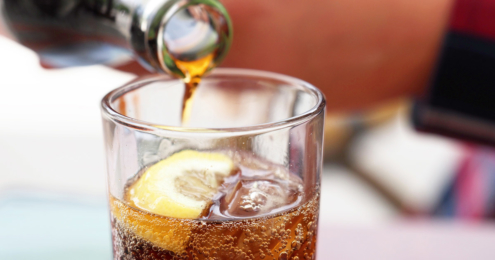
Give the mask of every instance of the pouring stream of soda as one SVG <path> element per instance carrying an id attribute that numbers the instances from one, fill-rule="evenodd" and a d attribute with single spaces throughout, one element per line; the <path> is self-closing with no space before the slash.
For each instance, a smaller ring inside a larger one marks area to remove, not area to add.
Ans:
<path id="1" fill-rule="evenodd" d="M 184 74 L 182 79 L 185 85 L 185 89 L 182 108 L 182 126 L 189 126 L 191 112 L 194 95 L 203 75 L 210 70 L 216 56 L 220 37 L 218 32 L 215 27 L 213 19 L 205 6 L 199 5 L 195 6 L 190 6 L 176 13 L 169 21 L 165 29 L 164 38 L 164 43 L 174 62 L 176 67 Z"/>
<path id="2" fill-rule="evenodd" d="M 182 111 L 182 126 L 188 126 L 189 124 L 194 95 L 200 82 L 202 77 L 207 70 L 209 65 L 214 57 L 213 54 L 209 54 L 201 59 L 195 61 L 191 61 L 187 62 L 176 60 L 177 67 L 183 71 L 186 76 L 183 80 L 185 85 L 185 90 L 183 98 Z"/>

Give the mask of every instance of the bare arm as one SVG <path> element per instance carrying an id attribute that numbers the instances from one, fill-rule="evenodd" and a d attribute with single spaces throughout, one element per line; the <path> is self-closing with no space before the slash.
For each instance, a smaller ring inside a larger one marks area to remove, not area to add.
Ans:
<path id="1" fill-rule="evenodd" d="M 228 10 L 234 23 L 234 42 L 231 50 L 222 66 L 251 68 L 278 72 L 294 76 L 310 82 L 324 91 L 328 102 L 328 108 L 332 110 L 352 110 L 364 108 L 384 100 L 421 93 L 428 78 L 438 47 L 451 0 L 221 0 Z M 116 68 L 140 75 L 148 73 L 135 62 Z M 0 26 L 0 35 L 6 33 Z"/>
<path id="2" fill-rule="evenodd" d="M 442 32 L 449 10 L 451 0 L 353 0 L 339 1 L 307 0 L 303 1 L 289 0 L 222 0 L 231 15 L 234 25 L 234 44 L 223 66 L 253 68 L 278 72 L 301 78 L 312 83 L 324 91 L 328 102 L 328 108 L 334 110 L 361 109 L 387 99 L 420 93 L 424 87 L 435 59 Z"/>

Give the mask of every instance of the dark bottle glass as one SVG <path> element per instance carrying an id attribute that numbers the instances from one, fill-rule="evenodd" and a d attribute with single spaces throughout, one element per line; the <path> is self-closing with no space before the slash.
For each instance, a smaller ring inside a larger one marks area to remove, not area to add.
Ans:
<path id="1" fill-rule="evenodd" d="M 209 59 L 208 71 L 212 69 L 225 57 L 232 40 L 232 27 L 227 11 L 217 0 L 0 0 L 2 17 L 4 25 L 19 42 L 38 53 L 42 62 L 52 67 L 64 67 L 117 62 L 133 54 L 142 65 L 151 71 L 164 72 L 179 77 L 185 77 L 183 71 L 177 67 L 177 62 L 189 62 L 202 59 L 207 56 L 213 58 Z"/>

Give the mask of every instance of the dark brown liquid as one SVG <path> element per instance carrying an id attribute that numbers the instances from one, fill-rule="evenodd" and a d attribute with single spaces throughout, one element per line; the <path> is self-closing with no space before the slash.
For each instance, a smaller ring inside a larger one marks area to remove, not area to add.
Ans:
<path id="1" fill-rule="evenodd" d="M 303 259 L 307 260 L 315 258 L 317 231 L 319 197 L 316 195 L 306 203 L 286 212 L 260 218 L 214 222 L 210 221 L 180 219 L 161 216 L 133 208 L 113 197 L 110 198 L 110 203 L 112 215 L 112 230 L 114 259 L 147 259 L 151 260 L 160 259 L 184 259 L 197 260 L 244 259 L 250 260 L 273 259 Z"/>
<path id="2" fill-rule="evenodd" d="M 183 80 L 185 85 L 185 90 L 183 99 L 182 112 L 182 126 L 188 126 L 189 122 L 193 99 L 198 86 L 201 82 L 201 78 L 206 72 L 208 70 L 212 60 L 214 58 L 213 53 L 194 61 L 186 61 L 175 60 L 177 67 L 184 73 L 185 77 Z"/>
<path id="3" fill-rule="evenodd" d="M 313 194 L 305 194 L 302 189 L 300 178 L 285 171 L 281 168 L 238 153 L 227 153 L 237 165 L 237 170 L 225 179 L 208 208 L 196 219 L 182 219 L 163 216 L 151 213 L 136 206 L 129 198 L 127 189 L 123 201 L 111 196 L 110 201 L 112 224 L 114 259 L 200 259 L 204 260 L 239 259 L 257 260 L 262 259 L 315 259 L 317 227 L 319 210 L 319 195 L 317 187 Z M 129 183 L 129 187 L 139 179 L 139 175 Z"/>

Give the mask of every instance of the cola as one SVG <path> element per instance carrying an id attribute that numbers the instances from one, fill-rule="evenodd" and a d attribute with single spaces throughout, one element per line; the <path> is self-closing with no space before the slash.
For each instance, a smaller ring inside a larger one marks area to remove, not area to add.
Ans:
<path id="1" fill-rule="evenodd" d="M 312 191 L 305 191 L 300 178 L 283 168 L 246 154 L 226 152 L 236 163 L 236 170 L 226 177 L 208 206 L 198 218 L 194 219 L 173 218 L 152 213 L 136 205 L 129 196 L 129 188 L 142 177 L 142 173 L 137 174 L 127 185 L 122 200 L 110 195 L 110 201 L 114 259 L 189 259 L 194 260 L 205 259 L 247 259 L 251 260 L 266 259 L 282 259 L 307 260 L 316 258 L 316 245 L 319 208 L 319 190 L 316 186 Z"/>

